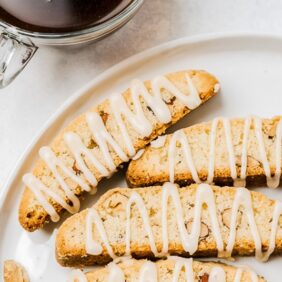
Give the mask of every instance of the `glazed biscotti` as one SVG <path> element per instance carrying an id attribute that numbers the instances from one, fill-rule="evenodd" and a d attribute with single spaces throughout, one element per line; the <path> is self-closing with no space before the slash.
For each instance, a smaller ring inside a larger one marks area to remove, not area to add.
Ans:
<path id="1" fill-rule="evenodd" d="M 131 259 L 118 263 L 111 263 L 105 267 L 85 273 L 79 270 L 73 271 L 70 281 L 77 282 L 81 281 L 90 282 L 101 282 L 105 281 L 112 282 L 133 282 L 137 281 L 142 282 L 148 281 L 155 282 L 181 282 L 189 282 L 193 281 L 204 282 L 215 282 L 219 281 L 226 282 L 262 282 L 266 280 L 261 277 L 257 276 L 254 272 L 243 267 L 238 268 L 220 263 L 194 261 L 191 259 L 176 257 L 169 257 L 168 259 L 155 262 L 144 260 L 137 260 Z"/>
<path id="2" fill-rule="evenodd" d="M 127 175 L 127 180 L 130 186 L 135 187 L 157 185 L 169 181 L 184 185 L 203 182 L 214 183 L 218 185 L 253 186 L 263 185 L 267 183 L 269 187 L 275 188 L 280 184 L 282 154 L 281 156 L 282 123 L 281 117 L 276 117 L 272 119 L 263 119 L 256 117 L 250 117 L 245 119 L 237 119 L 217 118 L 210 122 L 203 123 L 186 128 L 169 135 L 165 135 L 152 142 L 145 150 L 140 158 L 131 162 L 128 168 Z"/>
<path id="3" fill-rule="evenodd" d="M 70 123 L 54 140 L 50 146 L 41 148 L 39 152 L 40 158 L 36 164 L 32 173 L 26 174 L 23 178 L 26 187 L 20 203 L 19 214 L 19 221 L 26 230 L 33 231 L 41 227 L 48 221 L 58 221 L 61 213 L 65 210 L 71 213 L 75 213 L 79 210 L 80 204 L 79 196 L 84 192 L 90 192 L 94 190 L 100 180 L 104 177 L 109 177 L 123 163 L 129 160 L 143 147 L 188 113 L 215 95 L 219 88 L 218 79 L 204 71 L 182 71 L 157 77 L 151 81 L 141 82 L 137 80 L 133 81 L 130 89 L 126 90 L 122 95 L 115 95 L 80 116 Z"/>
<path id="4" fill-rule="evenodd" d="M 87 266 L 95 264 L 104 264 L 120 256 L 132 256 L 138 258 L 153 258 L 174 255 L 200 257 L 216 256 L 223 257 L 229 257 L 233 255 L 249 256 L 255 254 L 258 259 L 265 260 L 273 253 L 280 253 L 282 249 L 282 221 L 280 217 L 282 210 L 280 202 L 270 200 L 258 192 L 251 192 L 244 188 L 219 187 L 202 184 L 179 188 L 174 184 L 166 183 L 163 187 L 159 186 L 135 189 L 119 188 L 111 190 L 104 194 L 93 207 L 72 216 L 64 222 L 58 231 L 56 239 L 56 256 L 59 263 L 64 266 Z"/>

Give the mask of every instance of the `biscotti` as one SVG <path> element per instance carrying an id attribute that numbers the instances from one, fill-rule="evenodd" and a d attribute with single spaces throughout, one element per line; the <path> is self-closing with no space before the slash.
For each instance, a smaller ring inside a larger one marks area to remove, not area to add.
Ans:
<path id="1" fill-rule="evenodd" d="M 210 122 L 203 123 L 186 128 L 169 135 L 165 135 L 160 137 L 149 146 L 145 150 L 139 159 L 131 161 L 127 171 L 127 179 L 129 186 L 134 187 L 157 185 L 169 181 L 184 185 L 203 182 L 212 183 L 217 185 L 252 186 L 265 185 L 266 182 L 269 187 L 275 188 L 279 185 L 281 176 L 281 163 L 282 157 L 281 153 L 282 125 L 282 121 L 281 117 L 276 117 L 272 119 L 263 119 L 256 117 L 251 117 L 244 119 L 237 119 L 217 118 Z"/>
<path id="2" fill-rule="evenodd" d="M 13 260 L 5 260 L 3 270 L 4 282 L 27 282 L 31 281 L 29 279 L 26 271 L 20 264 Z"/>
<path id="3" fill-rule="evenodd" d="M 106 267 L 84 273 L 79 270 L 73 270 L 71 277 L 70 282 L 78 282 L 82 281 L 89 282 L 102 282 L 106 281 L 111 282 L 136 282 L 134 281 L 144 282 L 148 281 L 155 282 L 186 282 L 196 281 L 203 282 L 262 282 L 266 280 L 256 274 L 252 271 L 244 267 L 240 267 L 238 268 L 221 263 L 209 262 L 204 262 L 194 261 L 191 259 L 176 257 L 170 257 L 165 260 L 160 260 L 156 262 L 152 262 L 147 260 L 135 260 L 133 259 L 125 260 L 119 263 L 110 263 Z"/>
<path id="4" fill-rule="evenodd" d="M 39 152 L 40 158 L 36 164 L 32 173 L 26 174 L 23 178 L 26 188 L 22 197 L 19 210 L 19 221 L 26 230 L 33 231 L 41 227 L 48 221 L 58 221 L 63 210 L 66 210 L 71 213 L 75 213 L 79 210 L 80 204 L 79 196 L 84 192 L 90 192 L 94 190 L 100 180 L 105 177 L 109 177 L 121 164 L 129 160 L 143 147 L 188 113 L 215 95 L 219 88 L 216 78 L 204 71 L 183 71 L 157 77 L 151 81 L 141 82 L 137 80 L 133 81 L 130 89 L 126 90 L 122 95 L 115 95 L 78 117 L 65 128 L 54 140 L 50 146 L 41 148 Z"/>
<path id="5" fill-rule="evenodd" d="M 96 264 L 104 264 L 120 256 L 132 256 L 138 258 L 148 258 L 165 257 L 169 254 L 182 256 L 205 257 L 213 256 L 228 257 L 232 255 L 249 256 L 255 254 L 258 259 L 265 260 L 273 253 L 280 253 L 282 249 L 282 220 L 280 216 L 282 211 L 281 202 L 270 200 L 260 192 L 251 192 L 245 188 L 220 187 L 203 184 L 179 188 L 175 184 L 167 183 L 163 186 L 158 186 L 136 189 L 120 188 L 111 190 L 104 194 L 94 206 L 68 218 L 59 229 L 56 238 L 56 256 L 59 263 L 64 266 L 86 266 Z"/>

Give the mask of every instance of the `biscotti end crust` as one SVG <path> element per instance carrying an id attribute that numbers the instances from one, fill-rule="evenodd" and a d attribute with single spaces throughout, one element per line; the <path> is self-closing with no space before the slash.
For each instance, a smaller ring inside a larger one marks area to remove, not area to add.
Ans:
<path id="1" fill-rule="evenodd" d="M 64 142 L 64 134 L 70 132 L 74 132 L 79 135 L 87 148 L 91 149 L 97 158 L 101 163 L 105 162 L 101 153 L 92 140 L 91 133 L 87 125 L 85 114 L 82 114 L 70 123 L 52 142 L 50 147 L 57 157 L 64 162 L 67 167 L 79 175 L 83 180 L 87 182 L 84 176 L 77 168 L 73 157 L 68 148 Z M 184 76 L 188 73 L 192 80 L 198 92 L 201 99 L 201 104 L 213 97 L 218 91 L 219 84 L 217 79 L 212 75 L 204 71 L 198 71 L 182 71 L 173 73 L 166 75 L 166 78 L 176 86 L 180 91 L 187 92 L 187 87 Z M 140 138 L 129 124 L 125 123 L 131 137 L 136 152 L 158 136 L 164 133 L 166 129 L 191 111 L 186 107 L 176 98 L 166 101 L 172 116 L 172 121 L 168 124 L 162 124 L 156 120 L 150 111 L 143 104 L 146 117 L 151 121 L 154 126 L 151 135 L 145 138 Z M 25 187 L 19 207 L 19 221 L 23 228 L 31 232 L 43 227 L 46 223 L 50 221 L 50 217 L 39 202 L 32 191 L 27 187 Z M 67 200 L 65 194 L 60 187 L 54 176 L 43 160 L 39 159 L 36 163 L 32 173 L 37 178 L 49 189 L 59 194 L 65 200 Z M 107 129 L 123 149 L 126 151 L 120 133 L 116 130 L 116 126 L 110 110 L 109 101 L 105 101 L 89 110 L 94 113 L 94 112 L 99 114 L 105 123 Z M 84 192 L 82 191 L 81 187 L 62 174 L 74 192 L 76 196 L 80 198 Z M 48 201 L 59 215 L 65 210 L 60 205 L 48 196 Z M 98 182 L 103 178 L 100 172 L 87 162 L 88 167 L 95 176 Z M 119 167 L 123 162 L 116 153 L 112 152 L 111 153 L 115 166 Z M 130 105 L 131 101 L 130 89 L 128 89 L 122 94 L 126 102 Z M 151 81 L 147 81 L 143 84 L 150 92 L 151 86 Z M 165 99 L 169 99 L 171 95 L 167 91 L 162 94 Z"/>

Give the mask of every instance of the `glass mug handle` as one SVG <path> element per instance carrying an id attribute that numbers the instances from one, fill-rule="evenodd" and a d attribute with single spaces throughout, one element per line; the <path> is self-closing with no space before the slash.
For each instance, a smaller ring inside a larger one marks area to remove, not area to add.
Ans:
<path id="1" fill-rule="evenodd" d="M 7 30 L 0 30 L 0 88 L 3 88 L 13 81 L 16 77 L 24 68 L 36 52 L 38 48 L 27 38 L 16 34 Z"/>

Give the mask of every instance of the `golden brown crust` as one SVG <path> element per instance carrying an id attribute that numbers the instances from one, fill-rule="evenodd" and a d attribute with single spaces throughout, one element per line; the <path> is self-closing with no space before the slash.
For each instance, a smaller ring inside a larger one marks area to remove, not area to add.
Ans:
<path id="1" fill-rule="evenodd" d="M 79 135 L 86 146 L 91 150 L 101 163 L 105 164 L 101 152 L 93 140 L 85 119 L 85 114 L 82 114 L 70 123 L 54 140 L 50 146 L 60 160 L 61 159 L 68 168 L 77 172 L 74 159 L 63 140 L 64 133 L 71 131 L 75 132 Z M 177 98 L 171 102 L 171 95 L 167 90 L 162 90 L 162 96 L 166 100 L 172 115 L 172 122 L 169 124 L 162 124 L 156 120 L 155 116 L 151 112 L 144 102 L 142 106 L 146 116 L 153 123 L 153 132 L 148 138 L 140 138 L 140 137 L 128 122 L 125 123 L 135 148 L 137 151 L 143 147 L 159 135 L 163 134 L 168 127 L 176 122 L 192 110 L 185 107 Z M 28 231 L 33 231 L 42 227 L 50 220 L 49 216 L 37 200 L 32 192 L 26 187 L 22 197 L 19 209 L 19 220 L 22 226 Z M 218 82 L 215 77 L 203 71 L 188 71 L 203 103 L 215 95 Z M 99 105 L 89 110 L 99 113 L 103 119 L 106 127 L 111 134 L 123 149 L 127 151 L 123 143 L 122 136 L 117 127 L 110 108 L 108 99 Z M 35 165 L 32 173 L 49 189 L 58 192 L 63 198 L 65 195 L 49 169 L 43 161 L 39 159 Z M 184 93 L 188 92 L 185 77 L 186 71 L 172 73 L 165 76 L 178 88 Z M 79 197 L 82 195 L 81 188 L 64 174 L 66 180 Z M 86 163 L 99 182 L 102 177 L 100 173 L 90 163 Z M 122 165 L 122 161 L 113 150 L 111 153 L 116 167 Z M 49 204 L 50 202 L 58 213 L 62 214 L 63 208 L 48 197 Z M 131 101 L 130 90 L 127 90 L 122 94 L 129 105 Z M 148 80 L 145 85 L 149 91 L 152 87 Z"/>
<path id="2" fill-rule="evenodd" d="M 29 282 L 29 279 L 27 274 L 25 270 L 20 264 L 13 260 L 6 260 L 4 263 L 4 282 Z"/>
<path id="3" fill-rule="evenodd" d="M 168 147 L 172 134 L 166 135 L 166 140 L 164 146 L 160 148 L 154 148 L 151 146 L 146 147 L 144 153 L 139 159 L 130 161 L 126 175 L 127 181 L 130 187 L 138 187 L 156 185 L 169 181 L 169 174 Z M 206 122 L 183 129 L 189 143 L 196 168 L 201 181 L 206 181 L 208 176 L 209 155 L 211 122 Z M 216 145 L 216 155 L 214 176 L 214 183 L 221 186 L 228 185 L 233 186 L 233 181 L 230 170 L 229 157 L 224 132 L 223 124 L 220 122 L 218 126 Z M 246 181 L 247 186 L 257 186 L 266 184 L 266 178 L 262 163 L 257 140 L 255 136 L 253 124 L 249 136 Z M 281 117 L 273 117 L 275 118 L 262 120 L 263 137 L 267 155 L 269 159 L 271 174 L 274 175 L 276 167 L 275 164 L 275 148 L 276 128 Z M 231 119 L 231 123 L 232 141 L 235 155 L 237 172 L 238 177 L 240 176 L 242 145 L 245 119 Z M 185 186 L 194 183 L 191 173 L 185 161 L 183 152 L 179 146 L 177 149 L 177 161 L 174 168 L 175 174 L 175 182 L 182 186 Z"/>
<path id="4" fill-rule="evenodd" d="M 156 245 L 159 253 L 162 250 L 161 213 L 162 186 L 130 189 L 124 188 L 119 188 L 111 190 L 104 194 L 94 206 L 101 217 L 110 243 L 116 256 L 123 256 L 125 252 L 126 203 L 130 195 L 133 191 L 137 191 L 143 199 L 148 212 Z M 64 266 L 86 266 L 96 264 L 103 264 L 108 263 L 111 259 L 104 246 L 102 254 L 97 256 L 87 254 L 85 246 L 86 237 L 85 233 L 86 227 L 86 219 L 87 209 L 67 219 L 62 225 L 58 231 L 56 241 L 56 254 L 58 262 Z M 255 219 L 262 242 L 263 251 L 268 249 L 271 226 L 271 222 L 273 214 L 274 202 L 262 194 L 257 192 L 251 192 Z M 154 256 L 151 250 L 142 219 L 138 210 L 132 207 L 131 212 L 131 253 L 134 258 L 153 258 Z M 228 211 L 231 210 L 237 188 L 212 186 L 215 195 L 218 218 L 221 233 L 224 244 L 227 244 L 229 233 Z M 249 256 L 254 255 L 255 249 L 254 241 L 244 209 L 241 207 L 236 235 L 236 239 L 232 255 Z M 201 221 L 201 235 L 197 251 L 193 256 L 196 257 L 206 257 L 217 256 L 217 248 L 215 239 L 213 235 L 209 213 L 207 209 L 203 209 Z M 169 227 L 168 225 L 169 243 L 169 252 L 171 255 L 190 256 L 184 251 L 179 234 L 175 214 L 175 207 L 171 201 L 169 201 L 168 209 Z M 198 185 L 193 185 L 179 189 L 180 197 L 186 224 L 189 229 L 189 224 L 193 219 L 193 214 L 195 195 Z M 275 253 L 281 253 L 282 249 L 282 217 L 279 224 L 276 240 L 276 244 Z M 103 244 L 95 226 L 93 228 L 93 238 L 97 241 Z"/>
<path id="5" fill-rule="evenodd" d="M 226 277 L 226 282 L 233 282 L 235 278 L 237 268 L 226 264 L 214 262 L 207 262 L 193 261 L 194 281 L 203 282 L 207 282 L 212 268 L 217 267 L 221 267 L 225 271 Z M 133 259 L 131 260 L 119 263 L 118 265 L 123 271 L 127 282 L 139 281 L 140 274 L 140 270 L 142 266 L 147 260 L 135 260 Z M 175 268 L 175 260 L 170 258 L 165 260 L 160 260 L 156 262 L 158 281 L 167 282 L 172 282 L 173 272 Z M 108 280 L 109 272 L 108 268 L 104 267 L 97 270 L 90 271 L 86 273 L 87 281 L 90 282 L 100 282 Z M 251 282 L 252 280 L 249 272 L 244 270 L 240 282 Z M 182 267 L 178 281 L 186 281 L 185 276 L 185 269 Z M 258 281 L 261 282 L 266 281 L 262 277 L 258 277 Z"/>

